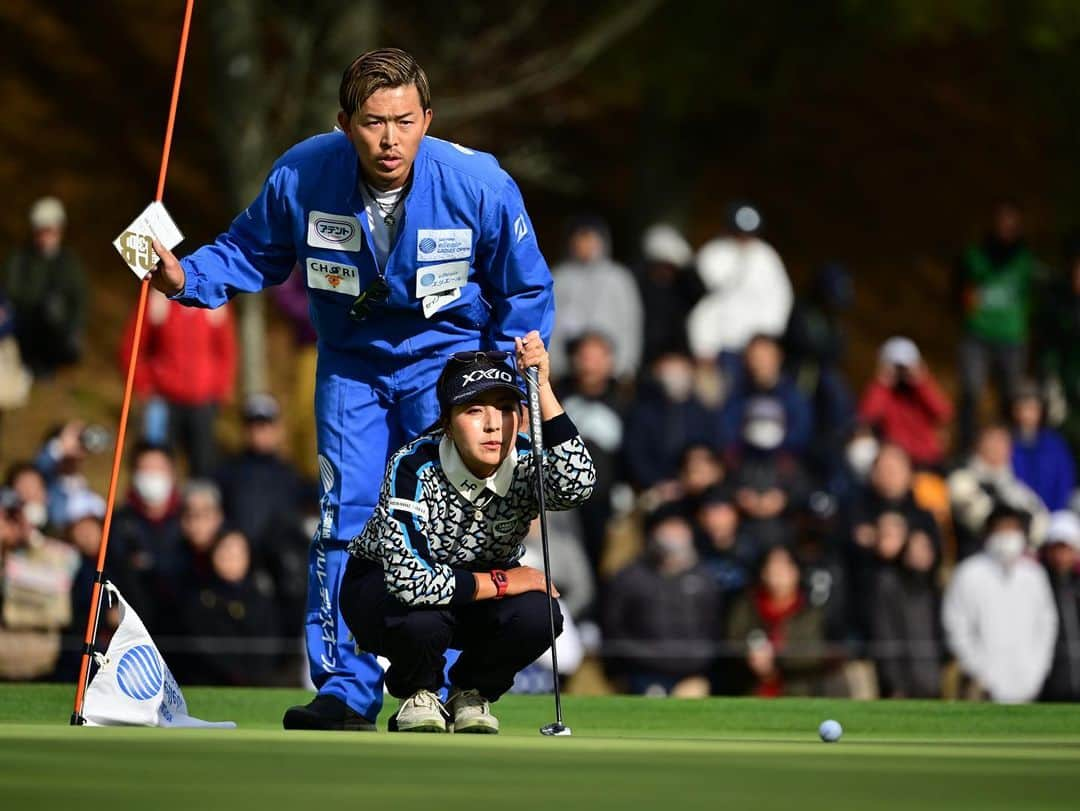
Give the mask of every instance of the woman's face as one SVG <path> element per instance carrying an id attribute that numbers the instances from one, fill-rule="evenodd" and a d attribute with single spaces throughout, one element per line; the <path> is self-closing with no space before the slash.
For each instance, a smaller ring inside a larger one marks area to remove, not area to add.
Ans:
<path id="1" fill-rule="evenodd" d="M 788 599 L 794 596 L 798 590 L 799 578 L 799 571 L 798 567 L 788 551 L 782 548 L 777 548 L 768 553 L 768 558 L 761 572 L 761 584 L 773 599 Z"/>
<path id="2" fill-rule="evenodd" d="M 467 468 L 477 477 L 485 478 L 494 472 L 514 447 L 521 422 L 521 408 L 516 396 L 503 391 L 496 390 L 480 395 L 476 400 L 453 408 L 449 421 L 448 432 Z"/>
<path id="3" fill-rule="evenodd" d="M 250 551 L 245 537 L 240 532 L 231 532 L 222 537 L 214 548 L 211 559 L 213 568 L 218 577 L 227 582 L 233 583 L 240 582 L 246 577 L 250 568 Z"/>

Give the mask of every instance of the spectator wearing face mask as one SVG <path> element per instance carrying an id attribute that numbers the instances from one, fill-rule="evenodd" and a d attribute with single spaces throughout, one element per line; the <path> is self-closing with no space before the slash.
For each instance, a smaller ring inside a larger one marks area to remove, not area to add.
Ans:
<path id="1" fill-rule="evenodd" d="M 858 411 L 861 420 L 876 429 L 884 441 L 895 444 L 904 449 L 917 467 L 938 467 L 945 457 L 940 433 L 953 417 L 953 407 L 924 364 L 917 346 L 909 338 L 895 337 L 885 342 L 880 351 L 877 376 L 864 391 Z"/>
<path id="2" fill-rule="evenodd" d="M 19 498 L 22 514 L 34 529 L 41 532 L 51 529 L 48 508 L 48 491 L 45 477 L 35 465 L 29 461 L 15 462 L 9 467 L 5 480 L 6 486 L 12 489 Z"/>
<path id="3" fill-rule="evenodd" d="M 1080 517 L 1070 511 L 1065 510 L 1052 513 L 1041 554 L 1050 580 L 1059 618 L 1058 631 L 1052 667 L 1043 687 L 1040 699 L 1047 701 L 1080 701 L 1080 569 Z"/>
<path id="4" fill-rule="evenodd" d="M 845 443 L 841 460 L 826 483 L 827 490 L 832 496 L 841 510 L 849 507 L 851 502 L 866 485 L 881 446 L 879 439 L 873 429 L 859 422 L 852 429 Z"/>
<path id="5" fill-rule="evenodd" d="M 658 488 L 664 491 L 663 501 L 677 498 L 679 490 L 677 480 L 680 459 L 684 448 L 697 442 L 719 448 L 719 416 L 716 410 L 705 406 L 695 393 L 695 372 L 691 358 L 679 353 L 669 352 L 660 356 L 652 365 L 650 379 L 643 382 L 626 419 L 623 448 L 625 469 L 630 482 L 639 490 Z"/>
<path id="6" fill-rule="evenodd" d="M 131 487 L 125 503 L 114 514 L 110 539 L 110 559 L 116 567 L 128 571 L 126 599 L 135 609 L 151 633 L 155 632 L 159 613 L 165 622 L 169 617 L 170 606 L 160 604 L 156 598 L 164 565 L 166 569 L 179 555 L 179 529 L 180 497 L 177 486 L 174 461 L 171 450 L 163 446 L 141 443 L 131 452 Z"/>
<path id="7" fill-rule="evenodd" d="M 1029 545 L 1027 532 L 1028 516 L 1022 511 L 1006 504 L 997 504 L 985 521 L 983 548 L 959 564 L 945 592 L 943 610 L 943 621 L 948 646 L 964 674 L 971 682 L 969 694 L 983 696 L 1000 703 L 1021 703 L 1035 700 L 1051 668 L 1058 626 L 1058 619 L 1053 593 L 1046 572 L 1035 560 L 1025 554 Z"/>
<path id="8" fill-rule="evenodd" d="M 740 513 L 742 529 L 759 555 L 773 545 L 793 542 L 795 516 L 805 506 L 810 490 L 808 480 L 797 456 L 785 449 L 786 421 L 782 403 L 770 397 L 754 397 L 746 403 L 740 441 L 729 449 L 726 466 L 733 472 L 730 484 Z"/>
<path id="9" fill-rule="evenodd" d="M 965 465 L 952 473 L 947 480 L 960 555 L 964 556 L 978 548 L 982 527 L 996 504 L 1004 503 L 1023 511 L 1030 517 L 1030 536 L 1035 543 L 1040 543 L 1044 535 L 1048 516 L 1045 506 L 1037 494 L 1016 476 L 1012 467 L 1012 439 L 1008 428 L 998 423 L 986 427 L 980 432 L 974 452 Z"/>
<path id="10" fill-rule="evenodd" d="M 25 680 L 43 677 L 53 672 L 60 654 L 60 631 L 71 622 L 71 593 L 72 579 L 78 566 L 78 555 L 67 543 L 43 535 L 25 516 L 21 499 L 13 489 L 3 488 L 0 492 L 0 679 Z"/>
<path id="11" fill-rule="evenodd" d="M 1029 382 L 1020 387 L 1012 406 L 1013 434 L 1011 462 L 1016 477 L 1031 488 L 1042 500 L 1048 510 L 1053 511 L 1065 509 L 1076 486 L 1075 464 L 1066 441 L 1059 433 L 1045 424 L 1043 400 L 1037 387 Z"/>
<path id="12" fill-rule="evenodd" d="M 749 402 L 754 398 L 769 397 L 779 402 L 784 414 L 784 426 L 780 448 L 800 454 L 808 447 L 811 438 L 812 416 L 809 404 L 792 382 L 783 373 L 783 352 L 778 340 L 768 335 L 760 334 L 753 337 L 746 346 L 741 366 L 736 371 L 729 396 L 723 408 L 722 421 L 725 444 L 728 449 L 739 442 L 747 422 L 745 413 Z"/>
<path id="13" fill-rule="evenodd" d="M 719 636 L 720 599 L 719 590 L 698 559 L 691 525 L 674 507 L 667 507 L 649 516 L 646 523 L 646 554 L 613 577 L 605 593 L 603 611 L 605 636 L 604 655 L 611 672 L 625 681 L 629 692 L 648 695 L 698 696 L 708 693 L 708 676 Z"/>

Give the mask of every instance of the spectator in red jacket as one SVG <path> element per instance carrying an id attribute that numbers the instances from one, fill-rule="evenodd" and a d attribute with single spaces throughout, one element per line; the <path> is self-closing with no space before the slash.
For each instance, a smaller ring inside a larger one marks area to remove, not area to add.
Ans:
<path id="1" fill-rule="evenodd" d="M 937 467 L 942 463 L 945 451 L 938 431 L 953 418 L 952 405 L 924 365 L 917 347 L 909 338 L 895 337 L 888 340 L 880 350 L 877 377 L 864 391 L 859 407 L 859 417 L 877 431 L 885 442 L 897 445 L 907 452 L 916 467 Z"/>
<path id="2" fill-rule="evenodd" d="M 155 291 L 149 296 L 135 381 L 135 393 L 144 403 L 163 402 L 167 419 L 167 437 L 173 446 L 183 448 L 188 458 L 190 474 L 194 477 L 208 477 L 215 468 L 216 446 L 214 432 L 218 408 L 232 396 L 237 354 L 233 319 L 230 307 L 211 310 L 184 307 Z M 126 370 L 129 361 L 134 328 L 134 315 L 128 323 L 120 349 L 121 369 Z"/>

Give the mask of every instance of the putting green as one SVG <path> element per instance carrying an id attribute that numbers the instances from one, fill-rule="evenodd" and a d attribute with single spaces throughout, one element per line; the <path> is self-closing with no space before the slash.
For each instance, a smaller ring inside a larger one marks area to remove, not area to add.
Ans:
<path id="1" fill-rule="evenodd" d="M 649 807 L 771 809 L 1076 809 L 1080 795 L 1080 706 L 1009 706 L 915 702 L 860 703 L 836 700 L 779 700 L 715 699 L 699 701 L 566 697 L 565 712 L 573 738 L 543 738 L 536 729 L 553 718 L 550 697 L 507 697 L 496 706 L 504 731 L 498 736 L 390 735 L 386 733 L 285 733 L 278 728 L 282 708 L 308 697 L 298 690 L 186 689 L 190 711 L 199 718 L 236 720 L 241 728 L 231 731 L 69 728 L 71 689 L 65 685 L 0 686 L 0 794 L 5 808 L 51 808 L 74 803 L 103 808 L 328 808 L 356 803 L 377 808 L 645 808 Z M 842 741 L 828 745 L 817 741 L 816 725 L 831 716 L 846 727 Z"/>

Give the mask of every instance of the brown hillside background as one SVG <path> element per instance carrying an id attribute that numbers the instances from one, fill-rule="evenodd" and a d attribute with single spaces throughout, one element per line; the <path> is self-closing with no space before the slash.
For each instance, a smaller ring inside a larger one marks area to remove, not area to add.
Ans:
<path id="1" fill-rule="evenodd" d="M 501 133 L 528 134 L 556 148 L 560 169 L 578 180 L 571 192 L 523 179 L 521 184 L 549 260 L 558 261 L 566 215 L 582 210 L 600 212 L 612 221 L 619 258 L 633 262 L 638 227 L 655 213 L 670 212 L 698 245 L 717 232 L 729 200 L 748 196 L 764 210 L 768 238 L 782 254 L 798 287 L 814 266 L 827 259 L 843 260 L 856 274 L 857 305 L 848 319 L 852 340 L 848 371 L 857 390 L 870 372 L 878 343 L 892 333 L 908 334 L 921 344 L 933 367 L 951 385 L 956 333 L 947 302 L 949 262 L 963 244 L 978 235 L 990 205 L 1000 195 L 1016 196 L 1027 208 L 1030 238 L 1046 261 L 1058 262 L 1062 237 L 1073 223 L 1075 146 L 1063 132 L 1064 104 L 1049 88 L 1024 86 L 994 36 L 954 36 L 943 42 L 864 43 L 842 59 L 828 49 L 845 37 L 832 32 L 819 52 L 805 43 L 815 32 L 798 33 L 802 46 L 784 84 L 771 83 L 765 103 L 746 104 L 755 91 L 754 65 L 747 66 L 747 82 L 727 97 L 706 91 L 715 82 L 731 80 L 711 74 L 707 36 L 689 29 L 701 7 L 670 3 L 661 16 L 599 59 L 586 74 L 538 99 L 525 99 L 483 121 L 443 127 L 437 116 L 432 133 L 501 154 Z M 110 241 L 153 198 L 183 3 L 122 0 L 89 3 L 6 0 L 0 6 L 0 190 L 0 246 L 5 251 L 27 237 L 26 210 L 39 195 L 57 194 L 69 208 L 69 241 L 83 258 L 93 285 L 90 343 L 83 366 L 34 388 L 32 406 L 4 417 L 0 455 L 5 462 L 33 453 L 47 427 L 72 416 L 115 425 L 123 390 L 116 349 L 125 320 L 137 301 L 138 285 L 114 252 Z M 181 253 L 213 238 L 231 219 L 210 117 L 211 70 L 205 17 L 197 5 L 164 203 L 187 235 Z M 630 74 L 658 32 L 677 30 L 684 24 L 697 73 L 658 75 L 661 92 L 640 92 L 642 71 Z M 289 334 L 275 322 L 271 337 L 273 388 L 285 398 L 289 392 Z M 98 459 L 90 471 L 98 488 L 107 484 L 107 459 Z M 231 413 L 222 428 L 224 439 L 236 438 L 235 417 Z M 562 102 L 560 116 L 545 114 L 545 100 Z M 469 89 L 472 76 L 454 75 L 455 90 Z M 668 90 L 685 100 L 673 114 Z M 679 190 L 679 203 L 665 203 L 667 191 Z M 426 45 L 415 47 L 423 63 Z"/>

